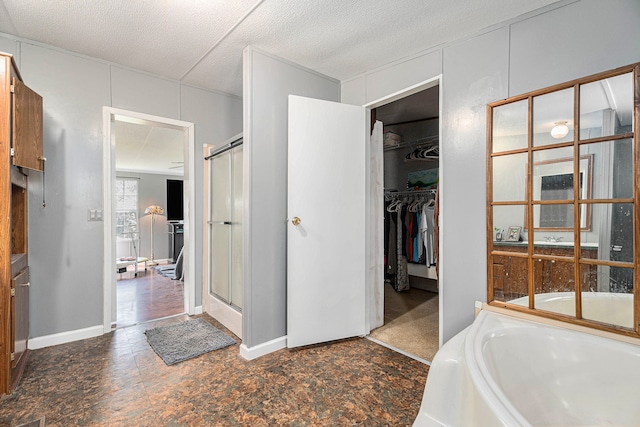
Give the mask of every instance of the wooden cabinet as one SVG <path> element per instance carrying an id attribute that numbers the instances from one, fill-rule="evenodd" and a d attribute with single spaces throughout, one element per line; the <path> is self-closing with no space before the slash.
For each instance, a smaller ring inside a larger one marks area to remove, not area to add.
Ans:
<path id="1" fill-rule="evenodd" d="M 574 254 L 574 248 L 540 245 L 534 245 L 533 272 L 534 289 L 536 294 L 554 292 L 575 292 L 575 283 L 574 262 L 564 260 L 560 257 L 572 258 Z M 519 257 L 517 253 L 525 253 L 529 250 L 526 245 L 501 243 L 494 249 L 516 253 L 514 256 L 498 255 L 493 255 L 493 277 L 494 295 L 497 300 L 506 301 L 528 295 L 528 276 L 529 266 L 527 258 Z M 579 281 L 582 291 L 586 291 L 597 288 L 597 267 L 593 265 L 581 264 Z M 597 248 L 587 248 L 583 247 L 580 254 L 584 258 L 597 258 Z M 549 256 L 558 257 L 554 259 L 546 258 Z"/>
<path id="2" fill-rule="evenodd" d="M 28 219 L 28 190 L 27 177 L 30 170 L 42 171 L 43 167 L 42 146 L 43 127 L 42 122 L 42 98 L 23 84 L 20 74 L 11 55 L 0 53 L 0 157 L 0 215 L 3 219 L 0 223 L 0 394 L 8 394 L 15 388 L 26 365 L 28 354 L 29 316 Z"/>

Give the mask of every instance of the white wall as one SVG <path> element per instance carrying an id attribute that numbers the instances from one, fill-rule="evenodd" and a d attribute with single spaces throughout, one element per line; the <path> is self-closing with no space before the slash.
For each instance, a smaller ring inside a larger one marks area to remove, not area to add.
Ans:
<path id="1" fill-rule="evenodd" d="M 442 73 L 443 109 L 442 113 L 441 194 L 441 291 L 444 342 L 473 321 L 475 299 L 486 301 L 486 166 L 486 104 L 533 90 L 640 61 L 640 21 L 640 3 L 636 0 L 620 0 L 605 2 L 594 0 L 562 2 L 493 27 L 477 35 L 441 46 L 342 82 L 342 102 L 360 105 L 379 99 Z"/>
<path id="2" fill-rule="evenodd" d="M 25 83 L 44 97 L 44 155 L 48 160 L 46 164 L 46 208 L 42 208 L 42 174 L 36 173 L 29 176 L 29 258 L 31 275 L 30 324 L 32 338 L 102 325 L 103 295 L 103 223 L 87 221 L 87 209 L 102 209 L 102 147 L 103 141 L 102 106 L 112 106 L 196 123 L 196 153 L 201 153 L 203 143 L 219 143 L 242 131 L 242 102 L 240 98 L 196 88 L 96 59 L 64 51 L 38 43 L 0 34 L 0 49 L 15 54 Z M 196 256 L 196 306 L 201 305 L 202 264 L 201 257 Z M 193 226 L 197 250 L 202 248 L 202 208 L 196 211 L 196 222 Z M 196 196 L 202 193 L 202 161 L 195 163 Z"/>
<path id="3" fill-rule="evenodd" d="M 286 336 L 286 250 L 287 176 L 288 95 L 292 94 L 334 101 L 340 101 L 340 82 L 250 47 L 244 50 L 244 161 L 245 178 L 244 182 L 245 208 L 244 220 L 245 230 L 244 262 L 243 345 L 249 348 Z"/>

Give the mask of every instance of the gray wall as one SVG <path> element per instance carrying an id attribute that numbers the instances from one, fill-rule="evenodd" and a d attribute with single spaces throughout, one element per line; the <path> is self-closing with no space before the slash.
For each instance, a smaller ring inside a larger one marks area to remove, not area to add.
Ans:
<path id="1" fill-rule="evenodd" d="M 292 94 L 334 101 L 340 101 L 340 87 L 339 82 L 252 48 L 246 48 L 244 55 L 244 138 L 245 172 L 249 175 L 244 184 L 245 198 L 249 203 L 245 205 L 245 231 L 250 237 L 250 247 L 246 238 L 244 247 L 245 267 L 244 273 L 245 289 L 243 305 L 243 345 L 251 347 L 286 335 L 286 260 L 287 168 L 288 94 Z"/>
<path id="2" fill-rule="evenodd" d="M 31 272 L 30 326 L 32 338 L 102 325 L 103 297 L 103 222 L 87 222 L 87 209 L 102 209 L 102 160 L 103 141 L 102 106 L 111 106 L 195 123 L 195 153 L 198 160 L 204 143 L 219 143 L 242 131 L 242 101 L 238 98 L 192 87 L 96 59 L 67 52 L 34 42 L 0 34 L 0 49 L 15 54 L 21 72 L 26 84 L 44 97 L 44 154 L 48 160 L 46 166 L 46 208 L 42 209 L 42 174 L 31 174 L 29 180 L 29 253 Z M 195 163 L 196 201 L 196 223 L 192 228 L 196 240 L 196 306 L 201 305 L 202 287 L 202 257 L 197 255 L 202 252 L 202 162 Z"/>
<path id="3" fill-rule="evenodd" d="M 475 300 L 486 301 L 486 177 L 485 156 L 486 134 L 486 103 L 584 76 L 640 61 L 640 3 L 636 0 L 617 0 L 613 1 L 583 0 L 579 1 L 564 1 L 508 22 L 496 25 L 472 37 L 427 50 L 423 53 L 342 82 L 342 102 L 363 105 L 442 73 L 442 96 L 441 205 L 442 230 L 440 295 L 442 299 L 443 337 L 446 341 L 473 321 Z"/>

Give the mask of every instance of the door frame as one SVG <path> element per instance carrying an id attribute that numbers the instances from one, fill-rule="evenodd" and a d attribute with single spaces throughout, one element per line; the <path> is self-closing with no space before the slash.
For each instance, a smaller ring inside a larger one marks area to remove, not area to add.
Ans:
<path id="1" fill-rule="evenodd" d="M 439 124 L 438 128 L 439 146 L 439 152 L 441 156 L 443 152 L 442 139 L 442 126 L 443 96 L 442 73 L 436 76 L 420 82 L 365 104 L 363 106 L 368 109 L 373 109 L 433 87 L 439 86 Z M 369 200 L 366 205 L 370 207 L 367 216 L 367 261 L 372 260 L 371 253 L 374 247 L 380 248 L 374 259 L 383 259 L 384 245 L 373 245 L 374 241 L 383 239 L 383 235 L 378 235 L 380 229 L 373 226 L 373 209 L 384 209 L 383 198 L 381 194 L 379 200 Z M 442 251 L 439 249 L 438 300 L 439 309 L 438 324 L 438 344 L 441 348 L 443 344 L 443 317 L 444 277 L 442 257 Z M 371 265 L 367 265 L 366 291 L 367 309 L 366 316 L 367 320 L 366 331 L 370 334 L 370 323 L 371 311 L 376 305 L 369 303 L 373 297 L 376 284 L 371 272 Z M 439 246 L 442 247 L 444 218 L 443 211 L 444 187 L 442 179 L 443 173 L 443 162 L 439 162 L 439 169 Z M 368 172 L 367 193 L 368 198 L 371 191 L 374 171 L 370 168 Z M 383 182 L 384 174 L 384 169 L 382 169 L 378 178 Z M 379 297 L 384 301 L 384 292 Z M 370 166 L 370 160 L 366 162 Z"/>
<path id="2" fill-rule="evenodd" d="M 104 223 L 103 232 L 103 332 L 108 334 L 112 329 L 112 324 L 116 316 L 116 309 L 115 232 L 113 210 L 115 206 L 115 136 L 112 132 L 112 123 L 118 118 L 141 124 L 148 122 L 153 122 L 167 127 L 184 131 L 184 180 L 186 184 L 184 188 L 185 210 L 184 245 L 184 309 L 187 314 L 191 315 L 195 314 L 195 236 L 191 235 L 196 223 L 195 216 L 195 136 L 193 123 L 105 106 L 103 110 L 103 219 Z"/>

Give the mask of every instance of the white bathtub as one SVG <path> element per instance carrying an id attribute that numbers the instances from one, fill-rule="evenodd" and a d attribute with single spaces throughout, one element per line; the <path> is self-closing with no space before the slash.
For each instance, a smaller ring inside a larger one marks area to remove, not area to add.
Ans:
<path id="1" fill-rule="evenodd" d="M 429 371 L 421 408 L 413 426 L 455 426 L 464 427 L 483 426 L 592 426 L 597 425 L 640 426 L 640 346 L 602 337 L 483 310 L 472 325 L 447 342 L 436 355 Z"/>

